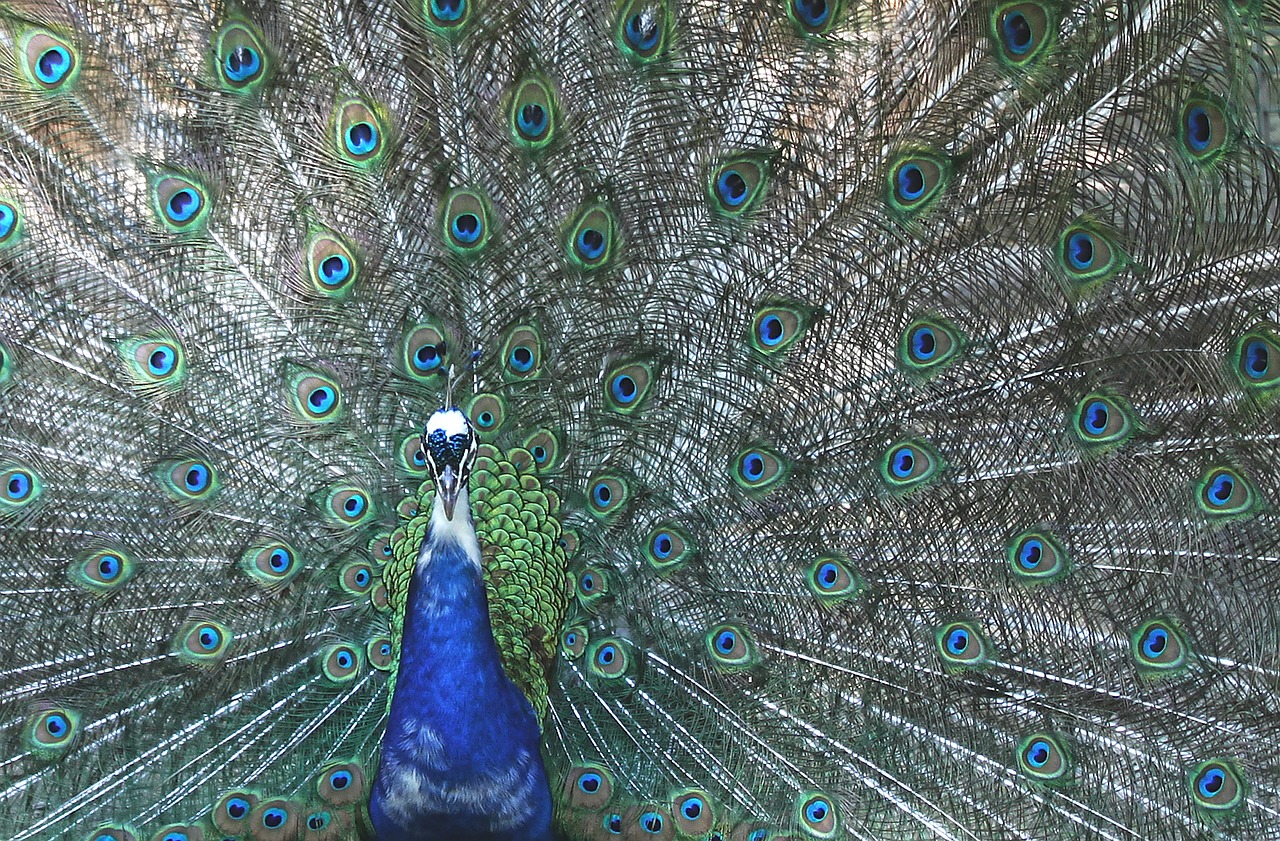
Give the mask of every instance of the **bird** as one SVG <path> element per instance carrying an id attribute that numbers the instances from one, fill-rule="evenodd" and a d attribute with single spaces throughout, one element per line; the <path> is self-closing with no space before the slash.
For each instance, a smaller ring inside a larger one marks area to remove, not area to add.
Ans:
<path id="1" fill-rule="evenodd" d="M 726 841 L 829 839 L 1280 839 L 1280 140 L 1268 122 L 1280 9 L 1273 0 L 216 0 L 8 0 L 0 10 L 0 836 L 15 841 L 221 841 L 225 839 L 694 839 Z"/>

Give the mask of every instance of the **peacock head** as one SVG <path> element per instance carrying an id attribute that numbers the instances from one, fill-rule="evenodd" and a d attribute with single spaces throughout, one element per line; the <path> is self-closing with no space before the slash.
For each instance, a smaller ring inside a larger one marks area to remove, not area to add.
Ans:
<path id="1" fill-rule="evenodd" d="M 452 519 L 457 500 L 467 485 L 477 452 L 477 441 L 471 425 L 465 414 L 456 408 L 449 407 L 438 410 L 429 419 L 422 433 L 422 449 L 433 476 L 447 518 Z"/>

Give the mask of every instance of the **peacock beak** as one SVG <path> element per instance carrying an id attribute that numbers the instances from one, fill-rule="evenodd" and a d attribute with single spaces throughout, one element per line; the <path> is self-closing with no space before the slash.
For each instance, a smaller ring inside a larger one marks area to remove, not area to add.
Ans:
<path id="1" fill-rule="evenodd" d="M 446 517 L 451 520 L 459 496 L 464 486 L 464 481 L 461 474 L 450 465 L 445 465 L 438 475 L 436 482 L 437 491 L 440 495 Z"/>

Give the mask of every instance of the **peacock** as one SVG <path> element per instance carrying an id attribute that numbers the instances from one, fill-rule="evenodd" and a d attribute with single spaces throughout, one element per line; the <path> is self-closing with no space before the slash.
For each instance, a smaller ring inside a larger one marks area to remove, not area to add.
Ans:
<path id="1" fill-rule="evenodd" d="M 12 841 L 551 841 L 803 841 L 1280 839 L 1280 154 L 1274 116 L 1280 2 L 1252 0 L 4 0 L 0 9 L 0 837 Z"/>

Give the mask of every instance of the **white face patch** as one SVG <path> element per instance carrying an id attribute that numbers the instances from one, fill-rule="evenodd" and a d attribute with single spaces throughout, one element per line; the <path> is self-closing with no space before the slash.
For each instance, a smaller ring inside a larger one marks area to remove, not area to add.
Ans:
<path id="1" fill-rule="evenodd" d="M 451 438 L 456 435 L 465 435 L 470 430 L 470 425 L 465 415 L 456 408 L 437 410 L 429 419 L 426 425 L 426 434 L 429 438 L 431 433 L 437 430 L 443 431 L 446 436 Z"/>

